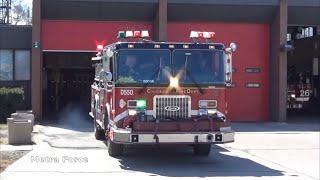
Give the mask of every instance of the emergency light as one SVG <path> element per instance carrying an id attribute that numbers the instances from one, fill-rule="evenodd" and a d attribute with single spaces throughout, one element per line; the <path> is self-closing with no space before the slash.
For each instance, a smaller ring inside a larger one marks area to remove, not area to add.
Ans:
<path id="1" fill-rule="evenodd" d="M 133 37 L 133 32 L 131 31 L 126 31 L 125 33 L 125 37 Z"/>
<path id="2" fill-rule="evenodd" d="M 137 100 L 137 108 L 139 109 L 147 107 L 146 106 L 146 100 Z"/>
<path id="3" fill-rule="evenodd" d="M 143 31 L 142 30 L 141 35 L 142 38 L 146 38 L 150 37 L 149 34 L 149 32 L 147 31 Z"/>
<path id="4" fill-rule="evenodd" d="M 119 31 L 118 34 L 117 38 L 125 38 L 125 31 Z"/>
<path id="5" fill-rule="evenodd" d="M 97 44 L 97 50 L 103 50 L 104 49 L 103 45 L 99 44 L 98 46 Z"/>
<path id="6" fill-rule="evenodd" d="M 179 87 L 179 82 L 178 78 L 170 78 L 170 85 L 172 88 L 176 88 Z"/>
<path id="7" fill-rule="evenodd" d="M 119 31 L 118 34 L 117 38 L 146 38 L 150 37 L 149 34 L 149 32 L 145 30 L 143 31 Z"/>
<path id="8" fill-rule="evenodd" d="M 190 36 L 190 38 L 199 38 L 210 39 L 214 39 L 215 37 L 215 33 L 213 32 L 205 32 L 191 31 Z"/>
<path id="9" fill-rule="evenodd" d="M 127 104 L 128 108 L 141 109 L 145 109 L 146 107 L 146 100 L 128 100 Z"/>
<path id="10" fill-rule="evenodd" d="M 141 32 L 139 31 L 134 31 L 134 37 L 140 37 L 141 36 Z"/>

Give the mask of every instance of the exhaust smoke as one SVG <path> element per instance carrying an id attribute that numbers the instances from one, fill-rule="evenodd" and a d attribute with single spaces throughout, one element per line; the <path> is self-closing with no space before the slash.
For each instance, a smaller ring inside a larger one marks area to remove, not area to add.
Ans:
<path id="1" fill-rule="evenodd" d="M 93 131 L 93 125 L 91 120 L 90 122 L 90 116 L 88 115 L 88 111 L 87 104 L 85 103 L 75 103 L 71 102 L 66 105 L 58 114 L 56 119 L 56 123 L 62 128 L 75 130 L 78 131 L 84 131 L 88 132 L 89 131 Z"/>

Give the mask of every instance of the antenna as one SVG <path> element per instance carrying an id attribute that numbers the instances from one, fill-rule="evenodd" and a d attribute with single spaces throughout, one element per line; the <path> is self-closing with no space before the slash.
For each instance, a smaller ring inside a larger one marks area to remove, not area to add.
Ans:
<path id="1" fill-rule="evenodd" d="M 0 5 L 0 24 L 11 24 L 11 12 L 10 14 L 11 6 L 11 0 L 2 0 L 1 4 Z"/>

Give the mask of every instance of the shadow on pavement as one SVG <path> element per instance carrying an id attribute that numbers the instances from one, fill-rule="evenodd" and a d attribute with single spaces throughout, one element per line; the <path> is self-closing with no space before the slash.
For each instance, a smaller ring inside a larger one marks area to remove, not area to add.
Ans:
<path id="1" fill-rule="evenodd" d="M 126 149 L 126 156 L 125 156 L 118 160 L 120 163 L 120 167 L 124 170 L 141 172 L 153 174 L 153 176 L 180 177 L 217 177 L 240 176 L 254 176 L 258 177 L 265 176 L 283 176 L 284 174 L 280 171 L 270 168 L 248 159 L 231 155 L 232 154 L 225 149 L 217 146 L 213 146 L 209 157 L 200 157 L 192 155 L 192 148 L 187 146 L 179 148 L 175 146 L 168 146 L 156 148 L 150 146 L 134 147 L 130 150 Z"/>
<path id="2" fill-rule="evenodd" d="M 320 120 L 311 123 L 309 122 L 305 122 L 299 121 L 284 123 L 271 122 L 265 123 L 231 123 L 231 127 L 237 132 L 283 132 L 297 132 L 301 131 L 306 132 L 306 131 L 311 132 L 319 132 L 320 130 Z"/>

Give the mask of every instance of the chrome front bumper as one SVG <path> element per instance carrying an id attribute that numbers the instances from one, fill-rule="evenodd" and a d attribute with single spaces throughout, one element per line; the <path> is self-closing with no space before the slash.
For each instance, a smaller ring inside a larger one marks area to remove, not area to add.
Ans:
<path id="1" fill-rule="evenodd" d="M 152 133 L 137 133 L 125 130 L 111 129 L 112 134 L 111 139 L 114 143 L 129 144 L 155 144 L 159 143 L 166 144 L 188 144 L 207 143 L 214 144 L 234 142 L 235 132 L 230 128 L 224 128 L 223 130 L 215 132 L 201 132 L 179 133 L 156 133 L 158 134 Z"/>

